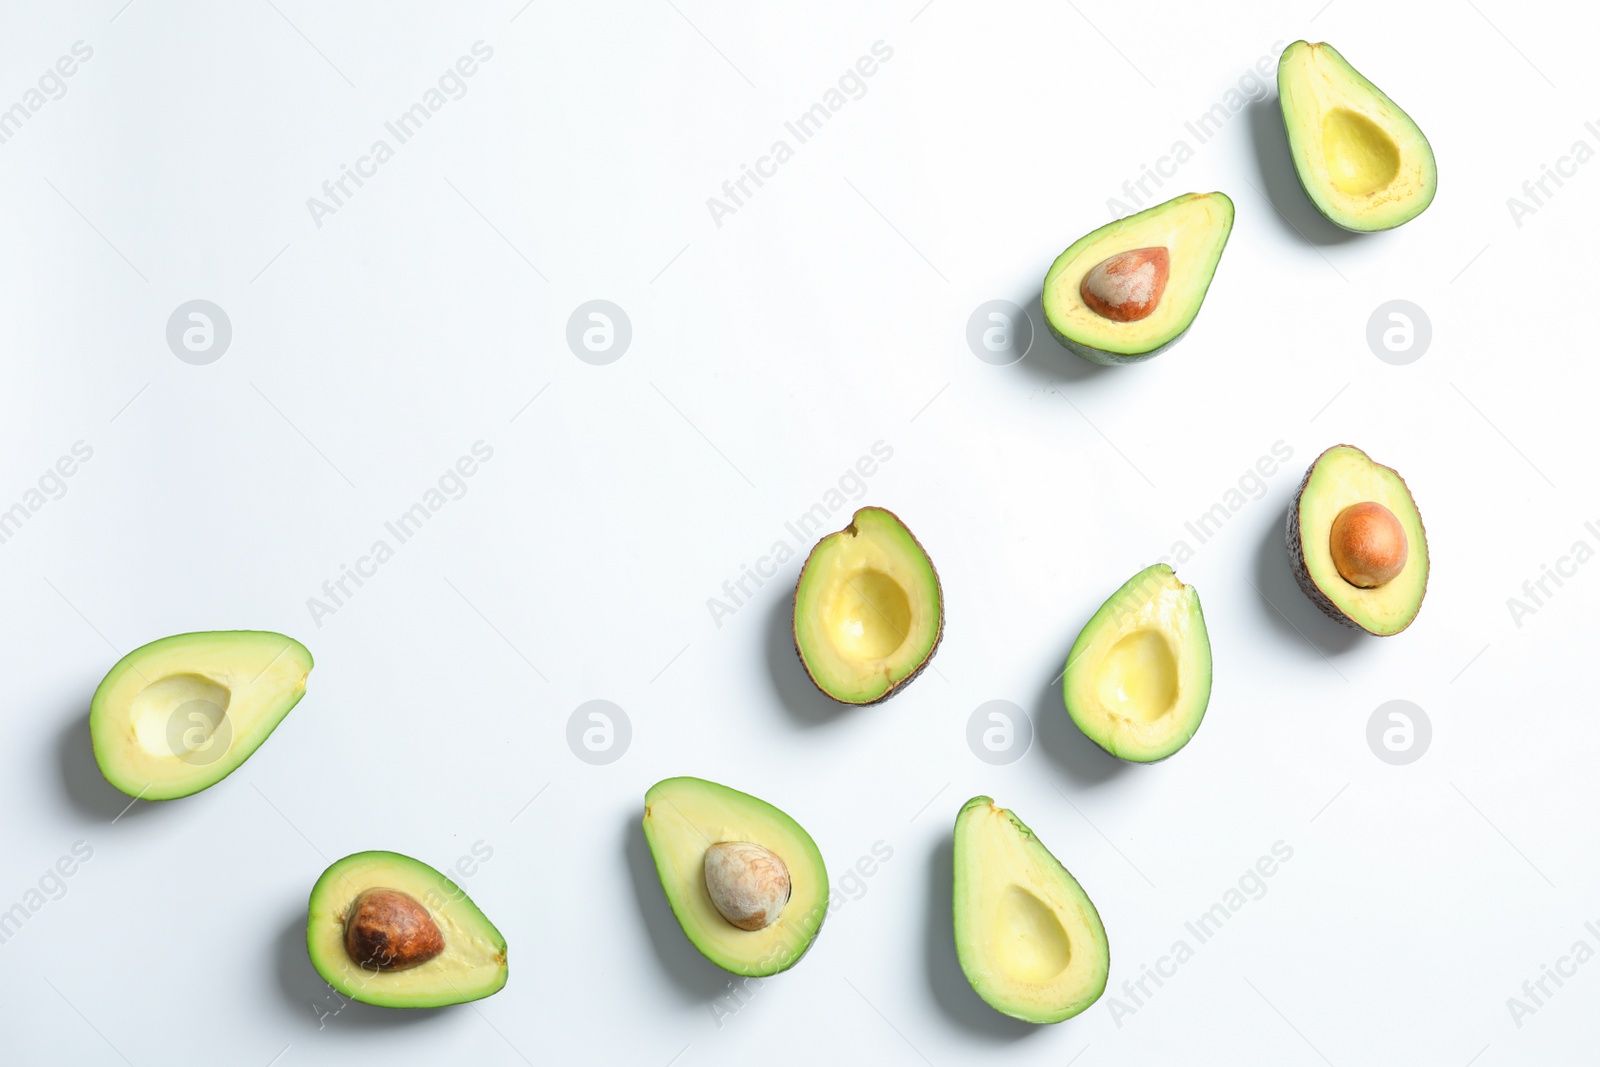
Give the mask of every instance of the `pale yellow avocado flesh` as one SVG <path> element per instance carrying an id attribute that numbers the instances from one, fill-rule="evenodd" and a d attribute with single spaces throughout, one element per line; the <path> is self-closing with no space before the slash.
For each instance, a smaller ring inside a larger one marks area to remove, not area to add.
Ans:
<path id="1" fill-rule="evenodd" d="M 1231 200 L 1220 192 L 1204 194 L 1187 194 L 1099 228 L 1067 248 L 1052 265 L 1044 282 L 1043 303 L 1051 328 L 1065 340 L 1103 352 L 1124 355 L 1142 355 L 1177 340 L 1197 316 L 1231 231 L 1235 211 Z M 1167 248 L 1170 266 L 1167 284 L 1154 312 L 1134 322 L 1118 322 L 1101 316 L 1082 301 L 1081 286 L 1085 275 L 1104 260 L 1124 252 L 1151 247 Z"/>
<path id="2" fill-rule="evenodd" d="M 719 784 L 692 777 L 676 777 L 659 782 L 647 792 L 643 827 L 667 901 L 689 940 L 712 962 L 736 975 L 763 976 L 781 972 L 796 963 L 813 941 L 826 915 L 829 896 L 826 869 L 820 852 L 809 834 L 787 814 L 757 798 Z M 790 875 L 791 894 L 774 921 L 759 930 L 744 930 L 729 923 L 716 908 L 705 885 L 705 851 L 720 842 L 749 842 L 767 849 L 783 861 Z"/>
<path id="3" fill-rule="evenodd" d="M 1070 715 L 1085 734 L 1116 757 L 1146 763 L 1167 757 L 1187 743 L 1199 726 L 1208 703 L 1212 679 L 1211 649 L 1197 593 L 1178 579 L 1169 566 L 1159 564 L 1141 571 L 1109 598 L 1081 632 L 1070 653 L 1063 681 L 1063 699 Z"/>
<path id="4" fill-rule="evenodd" d="M 942 627 L 942 596 L 936 573 L 921 545 L 895 515 L 878 507 L 858 510 L 848 528 L 823 538 L 810 554 L 797 584 L 793 624 L 796 647 L 811 678 L 832 698 L 849 703 L 872 703 L 910 679 L 925 663 L 937 645 Z"/>
<path id="5" fill-rule="evenodd" d="M 308 907 L 307 950 L 316 969 L 331 986 L 355 1000 L 384 1007 L 435 1007 L 484 998 L 504 987 L 508 973 L 506 940 L 455 882 L 425 863 L 394 852 L 372 851 L 347 856 L 329 867 L 314 886 Z M 376 888 L 399 890 L 422 904 L 444 937 L 443 953 L 409 970 L 388 971 L 363 967 L 349 955 L 345 943 L 345 917 L 350 906 L 363 891 Z"/>
<path id="6" fill-rule="evenodd" d="M 1032 1023 L 1057 1022 L 1082 1012 L 1101 995 L 1109 972 L 1109 946 L 1098 911 L 1076 880 L 1013 813 L 997 806 L 987 797 L 975 797 L 962 807 L 955 828 L 953 918 L 958 957 L 972 988 L 995 1009 Z"/>
<path id="7" fill-rule="evenodd" d="M 1386 230 L 1415 217 L 1431 203 L 1437 184 L 1436 164 L 1431 147 L 1415 122 L 1386 95 L 1352 67 L 1331 45 L 1300 42 L 1288 46 L 1280 60 L 1278 80 L 1281 107 L 1291 152 L 1302 186 L 1320 211 L 1339 226 L 1360 231 Z"/>
<path id="8" fill-rule="evenodd" d="M 1362 450 L 1341 444 L 1324 453 L 1316 462 L 1299 497 L 1298 517 L 1305 568 L 1316 586 L 1344 614 L 1370 632 L 1386 636 L 1403 630 L 1417 615 L 1427 584 L 1429 561 L 1425 533 L 1420 514 L 1411 493 L 1397 472 L 1370 459 Z M 1383 505 L 1399 520 L 1407 541 L 1407 561 L 1400 574 L 1377 588 L 1363 588 L 1350 584 L 1339 574 L 1332 557 L 1330 537 L 1334 519 L 1348 506 L 1369 501 Z"/>
<path id="9" fill-rule="evenodd" d="M 302 644 L 281 634 L 255 631 L 219 631 L 175 635 L 147 644 L 123 657 L 107 674 L 95 694 L 89 718 L 96 760 L 108 781 L 127 794 L 152 801 L 190 795 L 226 777 L 254 752 L 301 698 L 314 660 Z"/>

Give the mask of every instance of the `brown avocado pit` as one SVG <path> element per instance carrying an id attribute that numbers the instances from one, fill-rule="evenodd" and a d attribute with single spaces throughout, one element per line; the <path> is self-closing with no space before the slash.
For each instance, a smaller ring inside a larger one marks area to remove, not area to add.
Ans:
<path id="1" fill-rule="evenodd" d="M 788 868 L 777 854 L 760 845 L 750 842 L 718 842 L 707 849 L 703 862 L 706 888 L 713 905 L 726 921 L 741 930 L 752 931 L 763 929 L 774 922 L 790 898 L 792 885 Z"/>
<path id="2" fill-rule="evenodd" d="M 1165 290 L 1170 272 L 1170 257 L 1166 247 L 1145 247 L 1119 253 L 1100 262 L 1085 275 L 1080 286 L 1080 295 L 1085 305 L 1101 317 L 1118 322 L 1135 322 L 1148 317 L 1157 307 Z"/>
<path id="3" fill-rule="evenodd" d="M 386 888 L 372 888 L 362 892 L 352 902 L 346 914 L 345 948 L 351 959 L 364 969 L 388 972 L 407 970 L 432 960 L 444 951 L 445 943 L 442 933 L 426 907 L 405 892 Z"/>
<path id="4" fill-rule="evenodd" d="M 1338 513 L 1330 529 L 1329 549 L 1339 575 L 1352 585 L 1365 589 L 1377 588 L 1392 580 L 1403 571 L 1408 557 L 1408 545 L 1402 524 L 1389 509 L 1372 500 L 1349 505 Z"/>

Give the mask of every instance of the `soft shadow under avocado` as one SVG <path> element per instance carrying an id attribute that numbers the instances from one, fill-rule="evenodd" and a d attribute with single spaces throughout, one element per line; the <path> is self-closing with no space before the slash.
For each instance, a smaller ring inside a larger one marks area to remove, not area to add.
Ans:
<path id="1" fill-rule="evenodd" d="M 1286 510 L 1278 509 L 1273 520 L 1267 523 L 1260 541 L 1255 562 L 1255 599 L 1273 626 L 1295 646 L 1302 648 L 1309 642 L 1322 655 L 1340 655 L 1361 643 L 1363 635 L 1358 631 L 1334 622 L 1315 607 L 1300 588 L 1291 571 L 1285 540 Z"/>
<path id="2" fill-rule="evenodd" d="M 925 926 L 925 971 L 932 994 L 944 1014 L 964 1029 L 999 1043 L 1011 1043 L 1026 1037 L 1042 1028 L 1002 1014 L 984 1002 L 972 988 L 961 968 L 955 946 L 953 922 L 953 839 L 947 834 L 931 855 L 927 878 L 929 890 Z"/>
<path id="3" fill-rule="evenodd" d="M 320 976 L 311 963 L 307 949 L 307 916 L 303 908 L 291 914 L 281 927 L 273 945 L 275 970 L 280 991 L 304 1030 L 346 1030 L 371 1031 L 401 1029 L 427 1023 L 449 1010 L 445 1007 L 408 1009 L 383 1008 L 357 1002 L 333 990 Z"/>
<path id="4" fill-rule="evenodd" d="M 76 712 L 64 721 L 63 727 L 56 736 L 56 758 L 60 771 L 62 786 L 72 807 L 82 816 L 106 823 L 115 822 L 122 818 L 140 819 L 164 805 L 152 802 L 137 802 L 108 783 L 95 760 L 87 712 Z"/>
<path id="5" fill-rule="evenodd" d="M 825 725 L 836 720 L 854 707 L 828 698 L 812 681 L 798 657 L 793 635 L 793 593 L 787 589 L 775 598 L 766 615 L 765 656 L 773 688 L 787 714 L 799 724 L 809 727 Z"/>
<path id="6" fill-rule="evenodd" d="M 684 999 L 693 1002 L 709 1002 L 727 987 L 732 977 L 709 961 L 691 944 L 674 915 L 663 891 L 643 828 L 637 817 L 630 815 L 625 826 L 624 851 L 639 906 L 639 912 L 656 959 Z"/>
<path id="7" fill-rule="evenodd" d="M 1274 217 L 1287 229 L 1313 245 L 1330 246 L 1346 243 L 1362 235 L 1334 225 L 1318 211 L 1303 189 L 1293 162 L 1283 124 L 1280 104 L 1276 95 L 1252 102 L 1248 108 L 1248 120 L 1258 167 L 1259 185 L 1275 210 Z"/>

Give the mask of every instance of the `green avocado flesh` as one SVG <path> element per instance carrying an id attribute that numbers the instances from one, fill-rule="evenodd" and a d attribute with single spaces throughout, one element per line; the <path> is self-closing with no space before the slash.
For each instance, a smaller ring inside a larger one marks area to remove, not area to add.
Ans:
<path id="1" fill-rule="evenodd" d="M 1081 631 L 1070 652 L 1063 679 L 1065 709 L 1083 733 L 1115 757 L 1134 762 L 1151 762 L 1166 758 L 1182 748 L 1197 731 L 1208 705 L 1212 679 L 1211 647 L 1196 590 L 1178 580 L 1170 567 L 1159 563 L 1138 573 L 1108 598 Z"/>
<path id="2" fill-rule="evenodd" d="M 1385 94 L 1353 68 L 1330 44 L 1296 41 L 1280 57 L 1278 75 L 1280 107 L 1292 157 L 1303 189 L 1319 211 L 1336 225 L 1355 231 L 1376 231 L 1394 228 L 1416 217 L 1432 202 L 1438 182 L 1432 147 L 1414 121 Z"/>
<path id="3" fill-rule="evenodd" d="M 181 634 L 161 639 L 129 652 L 111 668 L 95 692 L 90 713 L 90 729 L 96 761 L 108 782 L 128 795 L 151 801 L 189 796 L 218 782 L 238 768 L 266 739 L 301 698 L 314 661 L 308 650 L 296 640 L 274 632 L 221 631 Z"/>
<path id="4" fill-rule="evenodd" d="M 1054 261 L 1043 283 L 1042 306 L 1049 328 L 1062 345 L 1088 361 L 1107 366 L 1137 362 L 1153 357 L 1173 343 L 1188 329 L 1198 313 L 1231 232 L 1234 216 L 1234 204 L 1221 192 L 1187 194 L 1103 226 L 1074 242 Z M 1111 257 L 1136 249 L 1165 248 L 1170 262 L 1170 275 L 1153 311 L 1134 321 L 1115 321 L 1096 312 L 1083 299 L 1081 288 L 1088 273 Z"/>
<path id="5" fill-rule="evenodd" d="M 1394 635 L 1408 627 L 1420 611 L 1428 580 L 1429 556 L 1425 532 L 1418 508 L 1404 480 L 1392 469 L 1372 461 L 1361 449 L 1339 444 L 1322 453 L 1312 464 L 1289 511 L 1287 538 L 1291 567 L 1303 591 L 1325 614 L 1344 624 L 1380 636 Z M 1382 505 L 1398 519 L 1406 540 L 1406 562 L 1400 573 L 1376 588 L 1361 588 L 1345 580 L 1336 567 L 1329 541 L 1334 521 L 1347 506 L 1371 501 Z"/>
<path id="6" fill-rule="evenodd" d="M 1095 906 L 1074 877 L 1011 811 L 996 806 L 988 796 L 977 796 L 962 806 L 954 828 L 953 932 L 961 967 L 978 996 L 1002 1013 L 1032 1023 L 1056 1023 L 1083 1012 L 1101 996 L 1107 982 L 1110 958 L 1106 933 Z"/>
<path id="7" fill-rule="evenodd" d="M 311 962 L 325 981 L 342 995 L 363 1003 L 392 1008 L 431 1008 L 481 999 L 499 991 L 507 981 L 507 947 L 504 937 L 455 883 L 427 864 L 395 852 L 369 851 L 348 856 L 329 866 L 313 887 L 309 901 L 306 941 Z M 352 957 L 346 944 L 346 922 L 352 905 L 363 892 L 379 889 L 402 892 L 423 907 L 443 938 L 443 951 L 427 961 L 403 970 L 391 970 Z"/>
<path id="8" fill-rule="evenodd" d="M 848 704 L 872 704 L 884 699 L 919 673 L 934 654 L 942 633 L 942 593 L 937 574 L 923 547 L 896 515 L 880 507 L 858 509 L 848 527 L 821 539 L 811 552 L 797 581 L 792 628 L 796 649 L 811 679 L 829 698 Z"/>
<path id="9" fill-rule="evenodd" d="M 712 962 L 733 974 L 761 977 L 784 971 L 799 961 L 817 935 L 828 909 L 829 889 L 823 857 L 808 833 L 789 816 L 759 798 L 695 777 L 675 777 L 658 782 L 646 794 L 643 827 L 665 895 L 683 931 L 693 945 Z M 706 855 L 709 848 L 723 842 L 748 842 L 774 853 L 787 869 L 791 886 L 788 899 L 768 925 L 756 930 L 741 929 L 723 917 L 713 902 L 706 884 Z"/>

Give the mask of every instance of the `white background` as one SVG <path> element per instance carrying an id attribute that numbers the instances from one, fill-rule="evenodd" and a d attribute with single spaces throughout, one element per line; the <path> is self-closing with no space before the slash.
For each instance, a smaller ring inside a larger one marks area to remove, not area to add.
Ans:
<path id="1" fill-rule="evenodd" d="M 732 2 L 347 4 L 109 2 L 8 7 L 0 22 L 0 108 L 82 39 L 94 56 L 0 151 L 7 228 L 0 246 L 0 510 L 81 439 L 94 455 L 0 550 L 5 659 L 0 910 L 20 901 L 78 840 L 94 855 L 0 950 L 8 1063 L 964 1063 L 1570 1064 L 1590 1058 L 1600 963 L 1588 963 L 1518 1028 L 1505 1002 L 1600 920 L 1592 678 L 1597 567 L 1586 567 L 1517 627 L 1505 603 L 1600 518 L 1592 483 L 1594 230 L 1600 166 L 1582 170 L 1517 227 L 1505 200 L 1591 132 L 1594 27 L 1575 6 L 1506 3 L 1154 5 L 933 1 L 766 13 Z M 1233 116 L 1161 192 L 1228 191 L 1238 220 L 1198 323 L 1178 347 L 1145 365 L 1097 371 L 1056 347 L 1037 316 L 1038 281 L 1062 247 L 1112 217 L 1105 204 L 1276 45 L 1327 38 L 1419 121 L 1440 161 L 1439 197 L 1419 219 L 1386 235 L 1342 236 L 1314 216 L 1288 169 L 1274 94 Z M 809 688 L 785 635 L 796 558 L 719 628 L 706 605 L 880 439 L 894 450 L 861 500 L 898 511 L 940 568 L 949 618 L 936 666 L 885 706 L 840 711 Z M 726 977 L 692 951 L 665 907 L 637 826 L 647 786 L 675 774 L 699 774 L 767 797 L 808 827 L 846 900 L 803 961 L 717 1023 Z M 245 626 L 299 636 L 318 658 L 305 699 L 250 761 L 203 795 L 131 808 L 97 776 L 85 726 L 90 694 L 117 654 L 169 633 Z M 1059 1027 L 1014 1025 L 975 999 L 957 968 L 949 932 L 949 829 L 960 802 L 980 791 L 1015 809 L 1080 879 L 1103 914 L 1114 957 L 1106 999 Z M 448 868 L 481 840 L 494 856 L 462 884 L 510 940 L 510 984 L 481 1004 L 415 1014 L 336 1004 L 304 958 L 305 895 L 328 861 L 384 847 Z M 1071 728 L 1052 682 L 1078 629 L 1107 594 L 1184 537 L 1209 623 L 1217 677 L 1205 725 L 1184 752 L 1156 767 L 1115 766 Z M 1403 472 L 1427 521 L 1434 572 L 1420 619 L 1396 639 L 1357 638 L 1322 619 L 1292 584 L 1281 543 L 1283 511 L 1306 464 L 1342 440 Z M 305 204 L 480 39 L 495 51 L 454 100 L 320 228 Z M 718 228 L 705 203 L 881 39 L 894 56 L 796 157 Z M 337 613 L 314 622 L 306 603 L 480 439 L 494 458 Z M 1294 856 L 1152 999 L 1116 1020 L 1111 1001 L 1280 840 Z M 985 365 L 963 339 L 971 310 L 997 297 L 1032 307 L 1038 338 L 1018 365 Z M 968 716 L 994 698 L 1027 708 L 1039 736 L 1023 760 L 991 768 L 966 746 Z M 1389 299 L 1413 300 L 1432 319 L 1432 347 L 1409 367 L 1380 363 L 1364 340 L 1368 316 Z M 1414 700 L 1433 721 L 1433 745 L 1414 765 L 1387 766 L 1367 748 L 1367 718 L 1389 699 Z M 563 340 L 572 309 L 597 297 L 627 309 L 633 345 L 609 367 L 580 362 Z M 172 309 L 200 297 L 226 309 L 234 341 L 211 366 L 181 363 L 164 341 Z M 587 766 L 564 740 L 572 709 L 601 697 L 627 710 L 634 740 L 618 762 Z M 1294 458 L 1204 546 L 1184 530 L 1281 439 Z M 839 881 L 880 840 L 894 855 L 862 883 Z"/>

